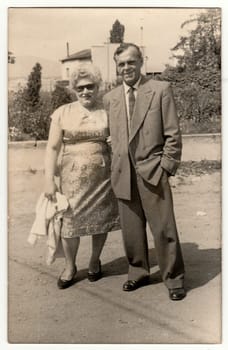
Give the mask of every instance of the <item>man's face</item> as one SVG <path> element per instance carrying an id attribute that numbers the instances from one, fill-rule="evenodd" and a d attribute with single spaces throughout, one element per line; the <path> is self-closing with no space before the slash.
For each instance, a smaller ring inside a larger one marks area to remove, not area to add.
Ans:
<path id="1" fill-rule="evenodd" d="M 132 86 L 137 82 L 141 74 L 141 68 L 143 63 L 141 58 L 138 55 L 136 48 L 132 47 L 130 47 L 124 51 L 116 57 L 117 73 L 122 77 L 124 81 L 127 85 Z"/>

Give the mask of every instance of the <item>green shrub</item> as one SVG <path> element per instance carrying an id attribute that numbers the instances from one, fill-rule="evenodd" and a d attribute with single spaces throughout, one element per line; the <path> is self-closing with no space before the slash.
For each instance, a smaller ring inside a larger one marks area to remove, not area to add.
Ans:
<path id="1" fill-rule="evenodd" d="M 72 91 L 65 87 L 60 85 L 61 84 L 56 84 L 55 88 L 51 94 L 52 105 L 53 111 L 62 105 L 69 103 L 76 100 L 76 94 Z"/>
<path id="2" fill-rule="evenodd" d="M 26 88 L 22 88 L 16 92 L 10 92 L 8 100 L 8 116 L 9 136 L 9 140 L 13 141 L 17 141 L 30 139 L 41 140 L 46 140 L 48 137 L 50 122 L 50 116 L 56 108 L 64 104 L 69 103 L 75 100 L 75 96 L 72 92 L 65 88 L 57 85 L 53 92 L 47 92 L 41 91 L 39 95 L 39 99 L 34 106 L 31 105 L 31 101 L 27 98 L 27 93 Z"/>

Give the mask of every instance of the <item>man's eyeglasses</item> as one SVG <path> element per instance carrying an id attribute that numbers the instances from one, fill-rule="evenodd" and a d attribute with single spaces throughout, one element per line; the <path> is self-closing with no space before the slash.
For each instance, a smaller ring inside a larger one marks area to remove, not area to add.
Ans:
<path id="1" fill-rule="evenodd" d="M 88 90 L 89 91 L 93 91 L 95 87 L 95 84 L 88 84 L 86 85 L 76 86 L 75 89 L 78 93 L 79 91 L 79 93 L 84 91 L 84 89 Z"/>

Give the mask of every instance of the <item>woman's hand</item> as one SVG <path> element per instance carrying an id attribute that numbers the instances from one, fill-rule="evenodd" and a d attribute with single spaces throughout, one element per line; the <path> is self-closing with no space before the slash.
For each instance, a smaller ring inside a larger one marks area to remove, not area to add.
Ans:
<path id="1" fill-rule="evenodd" d="M 46 181 L 45 185 L 44 194 L 45 192 L 45 197 L 54 202 L 56 202 L 56 193 L 58 190 L 57 186 L 53 180 L 49 180 L 51 181 Z"/>

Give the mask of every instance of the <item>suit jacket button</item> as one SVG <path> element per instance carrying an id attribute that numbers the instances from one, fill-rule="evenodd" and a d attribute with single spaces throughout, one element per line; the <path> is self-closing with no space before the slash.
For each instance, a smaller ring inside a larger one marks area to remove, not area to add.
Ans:
<path id="1" fill-rule="evenodd" d="M 121 169 L 117 170 L 120 172 L 118 173 L 121 173 Z"/>

